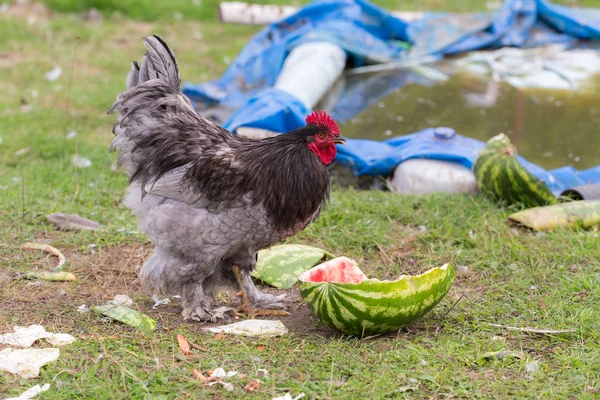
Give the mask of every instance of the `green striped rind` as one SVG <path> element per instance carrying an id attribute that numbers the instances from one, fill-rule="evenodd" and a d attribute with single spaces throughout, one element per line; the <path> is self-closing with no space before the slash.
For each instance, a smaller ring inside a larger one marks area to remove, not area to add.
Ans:
<path id="1" fill-rule="evenodd" d="M 347 334 L 362 336 L 392 332 L 420 317 L 428 312 L 443 299 L 454 282 L 455 270 L 451 265 L 447 264 L 416 276 L 403 276 L 394 281 L 382 281 L 375 279 L 370 279 L 357 283 L 311 282 L 300 279 L 299 287 L 302 296 L 311 311 L 329 327 Z"/>
<path id="2" fill-rule="evenodd" d="M 134 327 L 144 332 L 149 332 L 155 329 L 157 325 L 156 321 L 144 314 L 136 310 L 126 307 L 109 304 L 90 307 L 93 311 Z"/>
<path id="3" fill-rule="evenodd" d="M 484 193 L 497 200 L 502 200 L 509 204 L 520 203 L 527 207 L 532 207 L 556 204 L 557 200 L 545 183 L 532 174 L 519 163 L 516 150 L 506 135 L 500 134 L 489 140 L 473 165 L 473 171 L 480 189 Z"/>
<path id="4" fill-rule="evenodd" d="M 252 276 L 268 284 L 277 288 L 287 289 L 295 285 L 300 275 L 320 262 L 334 257 L 323 249 L 297 244 L 286 244 L 284 245 L 274 246 L 269 249 L 259 251 L 256 269 L 253 271 Z"/>

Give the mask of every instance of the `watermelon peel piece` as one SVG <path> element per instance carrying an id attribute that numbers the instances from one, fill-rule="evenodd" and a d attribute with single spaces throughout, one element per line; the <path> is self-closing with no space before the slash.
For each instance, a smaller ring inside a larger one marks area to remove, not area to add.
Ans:
<path id="1" fill-rule="evenodd" d="M 259 251 L 255 270 L 250 274 L 255 278 L 274 287 L 284 289 L 288 289 L 295 285 L 298 281 L 298 277 L 304 272 L 323 261 L 334 258 L 332 254 L 323 249 L 299 244 L 283 244 Z"/>
<path id="2" fill-rule="evenodd" d="M 158 323 L 153 319 L 144 314 L 139 311 L 130 308 L 109 303 L 102 305 L 89 307 L 95 312 L 136 328 L 144 333 L 148 333 L 156 329 Z"/>
<path id="3" fill-rule="evenodd" d="M 517 225 L 521 225 L 536 231 L 548 231 L 555 230 L 559 228 L 581 228 L 585 229 L 600 225 L 600 200 L 582 200 L 547 206 L 530 208 L 510 214 L 508 218 L 509 223 Z"/>
<path id="4" fill-rule="evenodd" d="M 423 316 L 436 306 L 445 296 L 454 282 L 456 273 L 453 267 L 449 264 L 431 269 L 419 275 L 403 275 L 395 280 L 380 280 L 367 277 L 358 266 L 356 262 L 346 257 L 339 257 L 318 265 L 303 273 L 299 278 L 299 286 L 301 294 L 310 311 L 328 326 L 343 333 L 362 337 L 393 332 Z"/>

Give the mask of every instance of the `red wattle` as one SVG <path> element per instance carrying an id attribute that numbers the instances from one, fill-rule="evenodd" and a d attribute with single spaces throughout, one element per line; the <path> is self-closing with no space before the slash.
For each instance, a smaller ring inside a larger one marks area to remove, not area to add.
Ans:
<path id="1" fill-rule="evenodd" d="M 328 165 L 332 163 L 336 156 L 336 147 L 334 143 L 330 143 L 320 146 L 315 143 L 310 143 L 307 147 L 316 154 L 325 165 Z"/>

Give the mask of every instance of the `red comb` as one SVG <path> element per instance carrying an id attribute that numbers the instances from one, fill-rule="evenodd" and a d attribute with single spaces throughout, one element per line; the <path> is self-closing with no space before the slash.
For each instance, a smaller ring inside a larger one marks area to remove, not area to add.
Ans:
<path id="1" fill-rule="evenodd" d="M 314 110 L 312 114 L 308 115 L 305 120 L 306 124 L 319 125 L 324 127 L 328 129 L 331 133 L 335 134 L 339 134 L 340 132 L 339 128 L 336 122 L 324 111 L 320 111 Z"/>

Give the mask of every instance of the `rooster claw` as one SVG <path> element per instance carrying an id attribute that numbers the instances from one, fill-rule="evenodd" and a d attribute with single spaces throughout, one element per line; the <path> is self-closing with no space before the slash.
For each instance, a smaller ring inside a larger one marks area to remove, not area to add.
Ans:
<path id="1" fill-rule="evenodd" d="M 232 319 L 236 316 L 236 310 L 230 307 L 223 306 L 211 310 L 201 307 L 197 307 L 193 309 L 184 309 L 182 313 L 185 321 L 208 322 L 216 322 L 219 320 L 228 321 Z"/>
<path id="2" fill-rule="evenodd" d="M 212 322 L 214 322 L 218 319 L 227 320 L 225 321 L 230 320 L 235 317 L 237 313 L 235 309 L 231 307 L 222 306 L 212 310 Z"/>
<path id="3" fill-rule="evenodd" d="M 259 295 L 254 298 L 254 305 L 259 308 L 274 309 L 286 309 L 284 302 L 288 295 L 286 294 L 277 295 L 277 296 L 269 294 L 264 293 L 260 293 Z"/>

